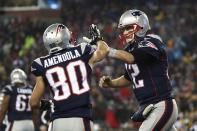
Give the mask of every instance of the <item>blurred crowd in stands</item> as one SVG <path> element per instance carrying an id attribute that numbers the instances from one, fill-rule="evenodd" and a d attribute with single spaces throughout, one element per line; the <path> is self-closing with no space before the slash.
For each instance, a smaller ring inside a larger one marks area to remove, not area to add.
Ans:
<path id="1" fill-rule="evenodd" d="M 178 103 L 179 111 L 179 116 L 176 125 L 178 131 L 193 130 L 197 125 L 197 47 L 196 43 L 197 39 L 197 26 L 195 25 L 197 20 L 197 9 L 194 3 L 184 2 L 186 3 L 181 3 L 175 0 L 171 1 L 167 0 L 163 3 L 159 3 L 155 1 L 148 2 L 142 1 L 135 3 L 132 1 L 115 1 L 111 2 L 106 0 L 95 3 L 91 2 L 88 4 L 82 1 L 66 3 L 68 1 L 62 1 L 61 16 L 61 22 L 69 27 L 73 33 L 73 36 L 77 42 L 82 42 L 82 36 L 88 36 L 88 28 L 91 23 L 97 24 L 106 42 L 112 47 L 119 48 L 123 48 L 120 40 L 119 39 L 117 26 L 120 15 L 126 10 L 136 8 L 142 10 L 147 13 L 154 33 L 159 34 L 167 46 L 167 50 L 169 59 L 169 74 L 174 91 L 175 97 Z M 30 73 L 30 65 L 33 59 L 47 54 L 42 41 L 42 35 L 45 28 L 52 22 L 36 20 L 32 18 L 25 19 L 8 17 L 0 20 L 0 88 L 9 83 L 9 75 L 12 69 L 18 67 L 24 69 L 29 75 L 29 82 L 34 85 L 34 79 Z M 129 128 L 133 129 L 138 127 L 140 123 L 132 123 L 130 120 L 131 115 L 137 110 L 138 106 L 132 92 L 132 87 L 125 87 L 118 89 L 102 89 L 98 87 L 98 81 L 101 76 L 106 74 L 115 77 L 124 72 L 123 65 L 124 64 L 119 61 L 107 58 L 95 66 L 91 83 L 92 87 L 92 103 L 94 110 L 94 114 L 95 128 L 106 128 L 115 130 L 115 129 L 119 130 Z"/>

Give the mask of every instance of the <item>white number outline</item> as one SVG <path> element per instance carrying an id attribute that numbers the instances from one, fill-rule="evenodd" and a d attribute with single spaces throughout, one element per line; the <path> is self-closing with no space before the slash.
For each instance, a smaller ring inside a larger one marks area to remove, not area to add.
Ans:
<path id="1" fill-rule="evenodd" d="M 16 109 L 18 111 L 31 111 L 31 108 L 29 103 L 28 101 L 28 106 L 26 102 L 27 101 L 31 100 L 30 99 L 31 95 L 18 94 L 16 98 L 15 110 Z"/>
<path id="2" fill-rule="evenodd" d="M 54 100 L 59 101 L 67 99 L 73 94 L 78 95 L 82 94 L 89 91 L 90 89 L 87 79 L 87 72 L 86 67 L 84 62 L 80 60 L 76 60 L 78 61 L 70 62 L 65 68 L 63 67 L 57 66 L 49 69 L 47 70 L 45 75 L 49 83 L 52 88 L 52 90 L 54 93 Z M 79 69 L 81 73 L 82 78 L 82 82 L 81 84 L 83 88 L 80 88 L 76 72 L 76 67 L 79 67 Z M 56 73 L 58 78 L 58 81 L 55 81 L 53 75 L 51 74 Z M 62 91 L 63 94 L 59 95 L 60 91 Z"/>
<path id="3" fill-rule="evenodd" d="M 144 87 L 144 81 L 145 80 L 141 79 L 137 81 L 136 82 L 136 78 L 140 73 L 140 71 L 137 65 L 138 64 L 126 64 L 126 68 L 129 69 L 131 69 L 132 66 L 133 73 L 131 73 L 132 78 L 134 85 L 133 86 L 134 90 L 136 88 L 140 88 Z"/>

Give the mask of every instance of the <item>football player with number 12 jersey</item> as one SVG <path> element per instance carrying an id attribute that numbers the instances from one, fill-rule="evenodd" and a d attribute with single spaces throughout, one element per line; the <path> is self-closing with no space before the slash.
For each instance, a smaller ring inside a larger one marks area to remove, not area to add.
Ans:
<path id="1" fill-rule="evenodd" d="M 150 29 L 149 21 L 147 15 L 143 11 L 134 9 L 135 10 L 129 10 L 123 13 L 120 18 L 119 22 L 118 27 L 121 33 L 120 35 L 122 39 L 127 45 L 124 50 L 117 50 L 110 47 L 109 56 L 115 58 L 121 60 L 125 62 L 125 73 L 121 76 L 112 80 L 109 76 L 103 76 L 100 80 L 100 86 L 105 88 L 110 87 L 122 87 L 133 84 L 133 91 L 139 103 L 140 107 L 138 111 L 131 117 L 133 121 L 142 122 L 139 131 L 162 131 L 160 130 L 169 131 L 176 131 L 174 124 L 177 118 L 178 114 L 178 110 L 176 102 L 172 95 L 172 87 L 168 75 L 168 62 L 167 58 L 166 47 L 159 36 L 154 34 L 149 34 L 148 32 Z"/>

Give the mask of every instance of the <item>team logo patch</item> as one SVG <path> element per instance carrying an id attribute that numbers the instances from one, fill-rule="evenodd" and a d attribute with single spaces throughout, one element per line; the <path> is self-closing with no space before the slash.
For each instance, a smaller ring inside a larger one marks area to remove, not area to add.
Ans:
<path id="1" fill-rule="evenodd" d="M 150 42 L 146 44 L 148 47 L 153 48 L 157 50 L 159 49 L 152 43 Z"/>
<path id="2" fill-rule="evenodd" d="M 134 16 L 138 16 L 142 15 L 140 11 L 137 11 L 130 13 Z"/>
<path id="3" fill-rule="evenodd" d="M 151 42 L 147 41 L 146 40 L 146 44 L 143 42 L 137 46 L 140 48 L 145 47 L 149 47 L 154 49 L 157 50 L 159 49 Z"/>
<path id="4" fill-rule="evenodd" d="M 61 30 L 61 29 L 65 29 L 65 26 L 61 24 L 59 24 L 56 29 L 56 37 L 57 35 Z"/>

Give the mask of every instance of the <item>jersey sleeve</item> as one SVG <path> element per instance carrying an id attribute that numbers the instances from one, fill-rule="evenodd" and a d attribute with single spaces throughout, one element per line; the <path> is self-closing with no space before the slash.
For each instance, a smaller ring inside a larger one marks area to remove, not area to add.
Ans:
<path id="1" fill-rule="evenodd" d="M 141 44 L 139 44 L 138 48 L 131 52 L 135 59 L 135 61 L 139 62 L 148 61 L 153 61 L 159 59 L 160 57 L 161 52 L 160 51 L 156 46 L 156 45 L 149 41 L 147 41 Z"/>
<path id="2" fill-rule="evenodd" d="M 86 58 L 88 60 L 91 58 L 93 54 L 96 49 L 96 47 L 94 47 L 89 44 L 85 43 L 81 43 L 81 49 L 82 53 Z"/>
<path id="3" fill-rule="evenodd" d="M 11 85 L 8 85 L 6 86 L 2 89 L 2 93 L 6 95 L 12 95 L 13 94 L 13 90 Z"/>
<path id="4" fill-rule="evenodd" d="M 40 58 L 39 58 L 35 60 L 34 60 L 31 65 L 31 73 L 35 75 L 36 76 L 42 76 L 43 74 L 43 70 L 44 70 L 42 65 L 41 62 Z"/>

